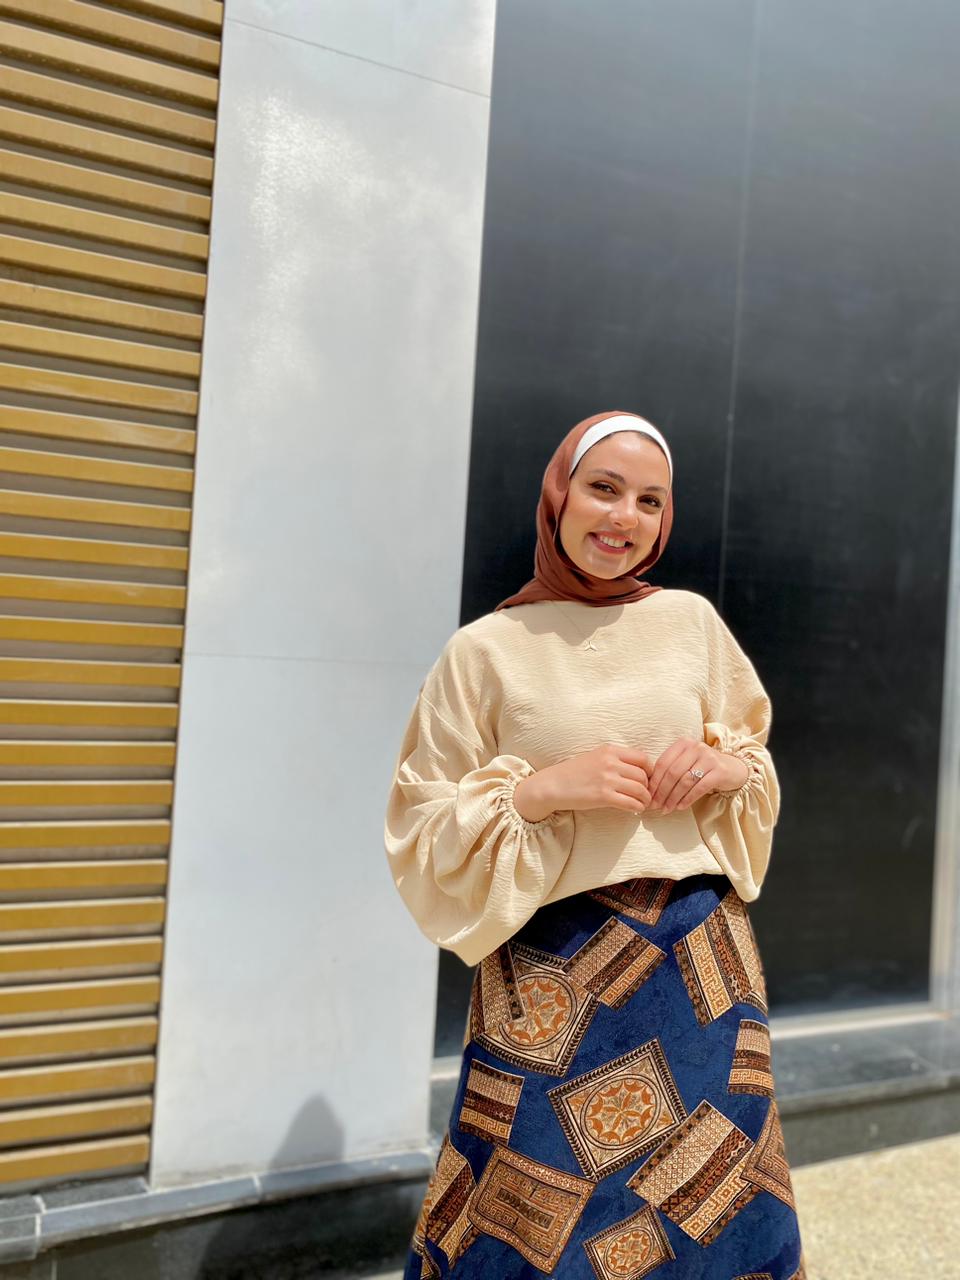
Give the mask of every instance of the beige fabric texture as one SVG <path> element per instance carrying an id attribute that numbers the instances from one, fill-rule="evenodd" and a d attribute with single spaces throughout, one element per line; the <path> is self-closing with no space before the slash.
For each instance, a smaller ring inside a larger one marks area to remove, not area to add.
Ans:
<path id="1" fill-rule="evenodd" d="M 388 797 L 384 831 L 387 860 L 404 902 L 426 937 L 473 965 L 515 934 L 540 906 L 577 893 L 642 876 L 680 879 L 700 873 L 725 874 L 745 902 L 757 898 L 768 866 L 780 802 L 779 783 L 767 745 L 771 724 L 771 704 L 753 666 L 709 600 L 692 591 L 664 589 L 636 602 L 600 607 L 570 601 L 529 603 L 483 616 L 453 633 L 421 686 L 400 746 Z M 721 749 L 740 751 L 753 766 L 748 782 L 735 794 L 705 796 L 686 810 L 644 817 L 616 809 L 561 810 L 534 824 L 523 819 L 513 804 L 513 791 L 521 777 L 607 742 L 647 750 L 655 759 L 680 736 L 694 737 Z"/>

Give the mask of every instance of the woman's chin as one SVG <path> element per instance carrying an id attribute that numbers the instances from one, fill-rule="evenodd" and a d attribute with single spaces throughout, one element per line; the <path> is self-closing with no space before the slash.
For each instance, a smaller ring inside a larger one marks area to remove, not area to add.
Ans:
<path id="1" fill-rule="evenodd" d="M 602 553 L 584 548 L 582 553 L 575 556 L 564 546 L 567 556 L 581 572 L 602 581 L 609 581 L 622 576 L 635 574 L 638 567 L 645 555 L 635 556 L 629 560 L 625 557 L 607 557 Z"/>
<path id="2" fill-rule="evenodd" d="M 593 577 L 604 581 L 608 581 L 632 572 L 629 568 L 613 566 L 586 564 L 581 564 L 582 571 Z"/>

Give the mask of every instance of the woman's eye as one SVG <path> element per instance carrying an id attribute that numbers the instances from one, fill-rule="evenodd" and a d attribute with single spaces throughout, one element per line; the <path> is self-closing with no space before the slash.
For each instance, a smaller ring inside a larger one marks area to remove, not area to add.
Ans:
<path id="1" fill-rule="evenodd" d="M 607 493 L 615 493 L 613 487 L 605 482 L 592 482 L 591 487 L 599 491 Z M 644 500 L 653 503 L 654 507 L 658 508 L 662 505 L 661 501 L 649 494 Z"/>

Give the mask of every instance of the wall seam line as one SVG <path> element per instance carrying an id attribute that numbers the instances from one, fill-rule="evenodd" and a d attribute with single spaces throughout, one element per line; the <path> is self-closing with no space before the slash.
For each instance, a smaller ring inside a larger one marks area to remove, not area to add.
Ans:
<path id="1" fill-rule="evenodd" d="M 356 60 L 443 87 L 449 88 L 489 102 L 491 95 L 469 88 L 371 58 L 344 50 L 302 37 L 264 27 L 245 19 L 227 18 L 223 26 L 240 26 L 282 39 L 290 41 Z"/>

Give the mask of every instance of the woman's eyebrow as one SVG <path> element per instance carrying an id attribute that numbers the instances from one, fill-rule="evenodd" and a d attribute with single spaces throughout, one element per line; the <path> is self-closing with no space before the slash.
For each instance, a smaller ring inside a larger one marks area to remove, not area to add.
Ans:
<path id="1" fill-rule="evenodd" d="M 605 475 L 623 484 L 626 484 L 625 478 L 620 474 L 605 468 L 594 468 L 588 474 L 600 474 Z M 646 485 L 646 491 L 655 491 L 666 494 L 667 490 L 663 487 L 658 485 Z"/>

